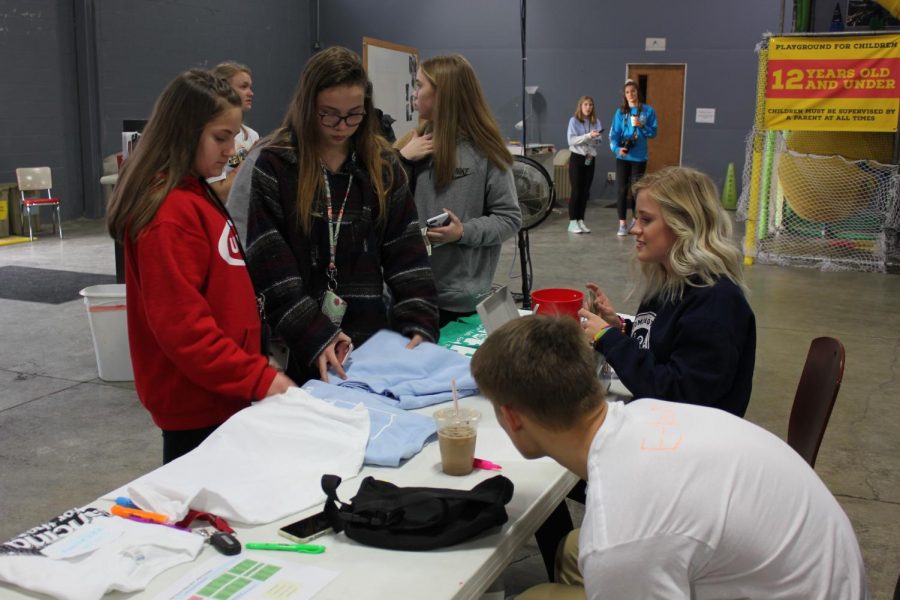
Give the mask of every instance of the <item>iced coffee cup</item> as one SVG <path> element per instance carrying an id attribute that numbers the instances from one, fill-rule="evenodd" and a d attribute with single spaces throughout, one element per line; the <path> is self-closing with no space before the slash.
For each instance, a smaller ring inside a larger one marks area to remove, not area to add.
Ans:
<path id="1" fill-rule="evenodd" d="M 641 125 L 641 118 L 637 115 L 631 115 L 631 126 L 634 127 L 640 127 Z"/>
<path id="2" fill-rule="evenodd" d="M 458 412 L 451 407 L 437 410 L 433 415 L 436 422 L 443 472 L 449 475 L 466 475 L 472 472 L 476 441 L 477 427 L 482 415 L 479 411 L 467 408 L 459 408 Z"/>

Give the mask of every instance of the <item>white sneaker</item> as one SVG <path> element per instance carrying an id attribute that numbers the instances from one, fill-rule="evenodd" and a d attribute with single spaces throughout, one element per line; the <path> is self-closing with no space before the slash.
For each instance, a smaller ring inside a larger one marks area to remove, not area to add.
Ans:
<path id="1" fill-rule="evenodd" d="M 591 233 L 591 231 L 587 226 L 584 221 L 585 220 L 578 220 L 577 223 L 579 227 L 583 233 Z"/>
<path id="2" fill-rule="evenodd" d="M 584 232 L 576 220 L 570 220 L 568 227 L 568 233 L 573 233 L 580 234 Z"/>
<path id="3" fill-rule="evenodd" d="M 624 224 L 620 224 L 617 231 L 617 236 L 627 236 L 628 234 L 628 227 Z"/>

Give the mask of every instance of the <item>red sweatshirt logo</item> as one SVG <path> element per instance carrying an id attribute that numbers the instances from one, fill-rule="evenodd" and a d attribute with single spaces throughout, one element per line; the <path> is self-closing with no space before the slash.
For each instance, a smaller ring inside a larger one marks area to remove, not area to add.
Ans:
<path id="1" fill-rule="evenodd" d="M 219 239 L 218 246 L 218 250 L 220 255 L 228 265 L 244 266 L 245 264 L 240 252 L 236 235 L 232 228 L 226 223 Z"/>

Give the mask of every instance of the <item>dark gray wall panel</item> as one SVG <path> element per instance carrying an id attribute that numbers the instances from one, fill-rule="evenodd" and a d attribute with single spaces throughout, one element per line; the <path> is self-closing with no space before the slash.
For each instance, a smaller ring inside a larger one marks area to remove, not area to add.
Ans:
<path id="1" fill-rule="evenodd" d="M 224 60 L 233 60 L 246 64 L 252 69 L 255 95 L 253 111 L 247 116 L 247 123 L 265 136 L 280 120 L 311 48 L 308 2 L 288 0 L 219 0 L 212 2 L 197 0 L 118 0 L 114 2 L 102 2 L 99 14 L 100 76 L 103 149 L 106 154 L 118 151 L 121 145 L 120 133 L 122 119 L 147 118 L 157 96 L 169 81 L 180 72 L 191 67 L 208 68 Z"/>
<path id="2" fill-rule="evenodd" d="M 104 215 L 103 197 L 96 193 L 82 194 L 82 151 L 79 112 L 90 99 L 99 107 L 98 144 L 103 157 L 121 150 L 121 120 L 128 118 L 146 118 L 163 87 L 179 72 L 190 67 L 208 67 L 227 59 L 247 63 L 253 70 L 256 98 L 247 122 L 264 135 L 279 122 L 311 48 L 309 0 L 216 0 L 0 0 L 0 74 L 5 85 L 0 123 L 4 143 L 0 145 L 0 182 L 13 181 L 15 167 L 46 165 L 52 166 L 55 190 L 63 200 L 63 218 Z M 90 26 L 96 49 L 97 88 L 87 100 L 78 94 L 76 36 Z M 90 177 L 100 178 L 99 156 L 84 169 Z M 88 14 L 93 21 L 79 22 L 75 14 Z"/>
<path id="3" fill-rule="evenodd" d="M 598 114 L 607 126 L 621 95 L 626 63 L 687 63 L 683 153 L 683 162 L 707 171 L 718 183 L 723 183 L 728 162 L 734 162 L 740 176 L 746 134 L 752 125 L 755 100 L 756 60 L 754 49 L 764 32 L 777 30 L 780 16 L 780 0 L 760 0 L 752 2 L 725 2 L 649 0 L 634 8 L 629 4 L 577 0 L 529 1 L 527 7 L 528 84 L 541 86 L 535 98 L 536 115 L 529 120 L 529 141 L 550 142 L 565 148 L 565 129 L 579 95 L 588 94 L 596 99 Z M 461 52 L 474 64 L 505 135 L 517 139 L 520 135 L 512 126 L 521 119 L 521 67 L 519 39 L 519 1 L 459 0 L 455 2 L 396 0 L 378 3 L 378 11 L 362 0 L 330 0 L 322 3 L 322 44 L 344 44 L 359 51 L 363 35 L 418 47 L 423 58 L 447 52 Z M 599 161 L 592 194 L 611 197 L 612 189 L 605 186 L 605 172 L 614 170 L 613 154 L 605 152 Z M 716 108 L 715 125 L 694 124 L 696 107 Z M 645 37 L 667 37 L 667 52 L 644 52 Z"/>
<path id="4" fill-rule="evenodd" d="M 26 2 L 11 0 L 0 0 L 0 73 L 3 83 L 0 129 L 3 133 L 0 148 L 0 182 L 14 182 L 16 167 L 51 166 L 55 193 L 62 201 L 61 208 L 63 219 L 82 215 L 79 132 L 74 47 L 73 12 L 71 2 L 63 0 L 33 0 Z"/>

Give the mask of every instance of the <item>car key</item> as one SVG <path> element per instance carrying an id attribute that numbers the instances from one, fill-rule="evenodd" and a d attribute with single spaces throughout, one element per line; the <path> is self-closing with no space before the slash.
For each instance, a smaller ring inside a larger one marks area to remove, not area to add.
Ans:
<path id="1" fill-rule="evenodd" d="M 194 533 L 198 534 L 204 537 L 209 544 L 222 554 L 229 556 L 239 554 L 242 548 L 239 540 L 233 534 L 217 531 L 215 528 L 209 527 L 195 529 Z"/>
<path id="2" fill-rule="evenodd" d="M 207 538 L 211 546 L 212 546 L 223 555 L 232 556 L 240 553 L 242 549 L 240 541 L 232 534 L 223 532 L 216 532 Z"/>

